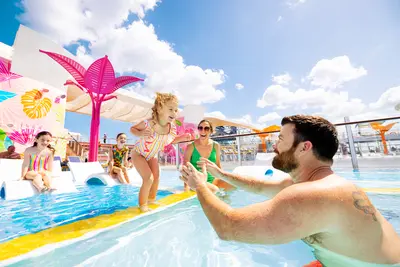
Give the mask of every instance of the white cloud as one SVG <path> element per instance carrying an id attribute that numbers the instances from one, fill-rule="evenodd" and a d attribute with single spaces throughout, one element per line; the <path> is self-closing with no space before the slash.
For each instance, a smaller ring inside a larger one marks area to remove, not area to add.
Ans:
<path id="1" fill-rule="evenodd" d="M 262 98 L 257 101 L 257 106 L 262 108 L 267 107 L 271 107 L 283 110 L 289 108 L 298 112 L 323 116 L 333 122 L 343 122 L 344 116 L 349 116 L 351 120 L 356 120 L 375 119 L 385 117 L 398 115 L 398 111 L 394 109 L 395 105 L 400 102 L 400 86 L 391 88 L 385 91 L 375 103 L 365 104 L 360 98 L 351 98 L 348 92 L 343 91 L 339 92 L 334 92 L 323 89 L 313 89 L 311 90 L 299 89 L 292 91 L 287 88 L 280 85 L 272 85 L 266 89 Z M 271 117 L 274 112 L 266 114 L 266 118 Z M 263 117 L 260 117 L 258 122 L 261 122 Z"/>
<path id="2" fill-rule="evenodd" d="M 284 85 L 288 85 L 292 79 L 292 77 L 287 73 L 284 74 L 276 76 L 273 75 L 272 77 L 272 81 L 277 84 Z"/>
<path id="3" fill-rule="evenodd" d="M 98 58 L 108 55 L 116 71 L 120 73 L 135 72 L 146 76 L 143 86 L 135 87 L 135 92 L 149 96 L 153 95 L 155 91 L 176 93 L 180 100 L 181 104 L 191 104 L 212 103 L 218 101 L 225 97 L 225 92 L 217 87 L 224 83 L 225 77 L 223 70 L 202 69 L 198 66 L 184 64 L 183 58 L 175 52 L 169 43 L 159 40 L 152 25 L 146 25 L 143 20 L 128 22 L 128 16 L 133 13 L 143 18 L 146 11 L 155 8 L 159 0 L 119 0 L 112 2 L 105 0 L 73 0 L 66 2 L 61 2 L 49 0 L 23 0 L 23 4 L 25 12 L 22 16 L 22 20 L 26 22 L 33 28 L 63 44 L 81 43 L 82 40 L 89 42 L 90 51 L 86 51 L 81 45 L 78 49 L 77 56 L 86 66 Z"/>
<path id="4" fill-rule="evenodd" d="M 287 88 L 280 85 L 272 85 L 267 88 L 262 97 L 262 98 L 257 101 L 257 107 L 263 108 L 268 106 L 275 107 L 282 110 L 290 107 L 290 108 L 299 110 L 312 109 L 321 109 L 323 112 L 326 111 L 332 112 L 336 114 L 346 114 L 351 111 L 348 109 L 359 106 L 360 99 L 350 99 L 348 92 L 339 92 L 339 93 L 328 91 L 324 89 L 319 89 L 307 90 L 302 88 L 292 91 Z M 343 105 L 339 108 L 337 105 Z"/>
<path id="5" fill-rule="evenodd" d="M 284 17 L 280 16 L 277 18 L 277 22 L 280 22 L 283 18 Z"/>
<path id="6" fill-rule="evenodd" d="M 213 117 L 221 119 L 226 119 L 226 116 L 220 111 L 212 111 L 214 112 L 205 113 L 205 117 Z"/>
<path id="7" fill-rule="evenodd" d="M 236 82 L 235 87 L 237 90 L 241 90 L 245 88 L 244 87 L 242 84 L 238 83 L 237 84 Z"/>
<path id="8" fill-rule="evenodd" d="M 251 115 L 247 114 L 241 117 L 237 118 L 228 118 L 220 111 L 212 111 L 214 112 L 205 113 L 205 117 L 213 117 L 234 122 L 252 126 L 259 129 L 260 129 L 266 126 L 264 126 L 259 123 L 257 123 L 253 122 Z"/>
<path id="9" fill-rule="evenodd" d="M 284 110 L 289 108 L 298 112 L 310 113 L 323 116 L 334 122 L 342 122 L 344 117 L 348 116 L 353 120 L 358 120 L 390 116 L 397 114 L 393 107 L 400 102 L 400 86 L 391 88 L 384 92 L 377 101 L 368 105 L 358 98 L 351 98 L 349 92 L 343 90 L 338 92 L 329 90 L 332 88 L 339 87 L 344 83 L 351 80 L 359 78 L 367 73 L 363 67 L 356 68 L 352 66 L 347 56 L 335 58 L 331 60 L 320 60 L 314 67 L 310 73 L 309 77 L 314 85 L 320 85 L 320 88 L 312 89 L 307 89 L 299 88 L 292 84 L 293 90 L 288 85 L 282 82 L 283 79 L 275 79 L 282 76 L 274 76 L 273 81 L 275 84 L 270 85 L 265 91 L 262 97 L 256 101 L 259 108 L 271 107 L 277 110 Z M 274 111 L 266 115 L 259 118 L 259 122 L 266 120 L 270 117 L 273 117 Z M 291 75 L 287 74 L 288 78 Z"/>
<path id="10" fill-rule="evenodd" d="M 307 1 L 305 0 L 288 0 L 286 3 L 286 4 L 288 7 L 293 9 L 294 8 L 295 8 L 300 5 L 305 3 Z"/>
<path id="11" fill-rule="evenodd" d="M 399 104 L 400 102 L 400 86 L 396 86 L 398 87 L 392 87 L 385 91 L 375 103 L 371 103 L 369 106 L 373 109 L 390 109 L 394 110 L 395 105 Z"/>
<path id="12" fill-rule="evenodd" d="M 260 119 L 256 120 L 259 122 L 257 123 L 265 123 L 267 122 L 276 120 L 281 118 L 283 117 L 278 114 L 279 113 L 273 112 L 269 112 L 271 113 L 268 113 L 258 118 Z"/>
<path id="13" fill-rule="evenodd" d="M 31 25 L 40 32 L 63 44 L 69 44 L 80 39 L 94 41 L 112 31 L 126 21 L 131 13 L 143 18 L 146 11 L 154 9 L 160 0 L 116 0 L 112 1 L 104 0 L 73 0 L 63 1 L 41 0 L 22 0 L 21 2 L 24 12 L 20 17 L 20 20 Z"/>
<path id="14" fill-rule="evenodd" d="M 252 118 L 251 115 L 247 114 L 239 118 L 235 118 L 231 120 L 234 121 L 238 123 L 249 124 L 247 125 L 252 125 L 257 126 L 252 122 Z"/>
<path id="15" fill-rule="evenodd" d="M 317 86 L 330 89 L 339 88 L 346 82 L 357 79 L 367 74 L 367 70 L 363 67 L 355 67 L 351 64 L 350 59 L 346 56 L 340 56 L 332 59 L 322 59 L 313 67 L 308 76 L 308 79 L 311 80 L 311 84 Z"/>
<path id="16" fill-rule="evenodd" d="M 341 119 L 336 116 L 336 120 L 343 121 L 343 116 L 347 112 L 351 120 L 352 121 L 372 119 L 376 119 L 388 117 L 392 117 L 399 116 L 399 112 L 395 110 L 396 104 L 400 103 L 400 86 L 390 88 L 383 92 L 376 102 L 373 102 L 369 104 L 363 104 L 361 100 L 356 101 L 358 102 L 342 103 L 339 105 L 330 107 L 330 110 L 324 110 L 325 116 L 330 116 L 334 117 L 338 112 L 339 109 L 344 110 L 339 114 L 343 115 Z"/>

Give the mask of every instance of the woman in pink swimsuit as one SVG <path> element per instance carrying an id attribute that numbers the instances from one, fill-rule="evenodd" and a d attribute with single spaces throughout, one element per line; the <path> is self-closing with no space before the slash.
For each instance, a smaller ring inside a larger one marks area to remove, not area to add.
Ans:
<path id="1" fill-rule="evenodd" d="M 131 127 L 131 133 L 139 138 L 132 152 L 133 163 L 136 169 L 143 179 L 143 182 L 139 192 L 139 207 L 142 212 L 149 211 L 148 204 L 154 204 L 158 190 L 159 180 L 159 166 L 157 156 L 159 152 L 163 150 L 166 145 L 173 143 L 177 143 L 192 140 L 191 134 L 186 133 L 177 137 L 177 131 L 175 121 L 178 111 L 178 100 L 176 96 L 168 93 L 157 93 L 154 105 L 152 109 L 152 118 L 141 122 Z"/>

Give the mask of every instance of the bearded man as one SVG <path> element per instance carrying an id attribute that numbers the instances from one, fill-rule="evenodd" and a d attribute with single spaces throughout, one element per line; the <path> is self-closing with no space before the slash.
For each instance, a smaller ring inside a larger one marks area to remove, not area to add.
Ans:
<path id="1" fill-rule="evenodd" d="M 181 169 L 182 180 L 195 190 L 204 212 L 220 239 L 247 243 L 270 244 L 282 244 L 298 240 L 302 240 L 314 249 L 314 254 L 317 260 L 307 266 L 345 267 L 352 266 L 374 267 L 383 266 L 400 266 L 400 238 L 392 226 L 371 203 L 366 193 L 351 182 L 335 174 L 331 168 L 339 143 L 334 125 L 325 119 L 317 116 L 297 115 L 282 118 L 282 127 L 275 148 L 276 155 L 271 163 L 274 168 L 288 173 L 289 177 L 279 181 L 270 181 L 237 175 L 222 170 L 213 163 L 203 158 L 199 162 L 203 172 L 197 171 L 189 162 Z M 239 188 L 258 194 L 265 195 L 270 200 L 241 208 L 234 209 L 221 200 L 209 190 L 206 184 L 206 172 Z"/>

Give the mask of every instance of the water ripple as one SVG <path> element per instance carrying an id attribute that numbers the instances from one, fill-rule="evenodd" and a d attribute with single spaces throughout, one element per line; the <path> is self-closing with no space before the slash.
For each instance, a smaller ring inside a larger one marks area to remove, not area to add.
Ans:
<path id="1" fill-rule="evenodd" d="M 45 229 L 79 220 L 85 219 L 105 214 L 110 214 L 118 210 L 122 210 L 133 206 L 137 206 L 138 200 L 138 187 L 119 185 L 114 187 L 94 186 L 88 187 L 86 186 L 78 187 L 78 193 L 52 195 L 48 194 L 37 195 L 30 198 L 11 201 L 0 201 L 0 214 L 2 214 L 0 221 L 0 243 L 21 235 L 38 232 Z M 170 192 L 164 191 L 159 191 L 158 198 L 171 194 Z"/>

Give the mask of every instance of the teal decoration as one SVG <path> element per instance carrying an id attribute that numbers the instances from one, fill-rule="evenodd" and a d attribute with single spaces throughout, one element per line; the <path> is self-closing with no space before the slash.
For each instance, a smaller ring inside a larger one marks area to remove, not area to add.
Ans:
<path id="1" fill-rule="evenodd" d="M 8 99 L 15 97 L 17 94 L 14 93 L 1 90 L 0 91 L 0 103 Z"/>

